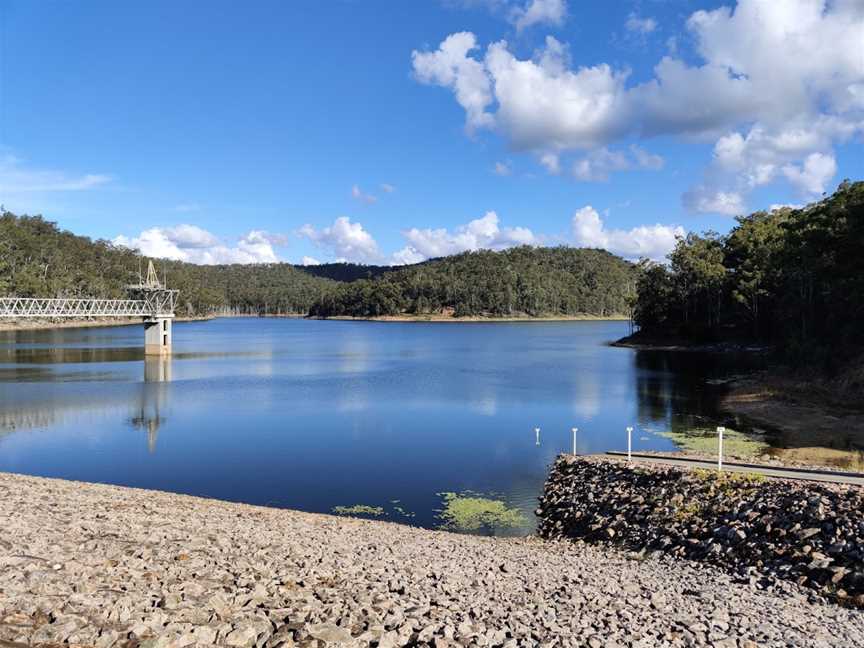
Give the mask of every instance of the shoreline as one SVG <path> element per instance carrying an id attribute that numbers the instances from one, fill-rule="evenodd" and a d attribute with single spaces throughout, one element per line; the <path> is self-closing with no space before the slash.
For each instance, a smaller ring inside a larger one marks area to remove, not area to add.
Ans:
<path id="1" fill-rule="evenodd" d="M 748 372 L 726 382 L 728 390 L 720 400 L 719 412 L 734 419 L 735 425 L 752 428 L 755 437 L 771 439 L 762 452 L 738 458 L 774 462 L 793 466 L 823 466 L 859 472 L 864 471 L 864 402 L 855 400 L 852 396 L 841 401 L 819 377 L 797 377 L 779 367 Z M 668 338 L 647 338 L 637 333 L 614 342 L 611 346 L 647 351 L 723 353 L 769 353 L 770 347 L 753 344 L 728 342 L 709 344 L 694 344 Z"/>
<path id="2" fill-rule="evenodd" d="M 610 346 L 648 351 L 665 351 L 715 353 L 737 352 L 750 353 L 768 353 L 772 347 L 750 342 L 730 342 L 698 343 L 686 341 L 679 338 L 652 338 L 644 336 L 637 332 L 610 343 Z"/>
<path id="3" fill-rule="evenodd" d="M 396 315 L 394 316 L 360 317 L 344 316 L 316 317 L 307 317 L 316 320 L 353 321 L 412 323 L 491 323 L 500 322 L 504 323 L 523 322 L 565 322 L 588 321 L 630 321 L 626 316 L 596 316 L 584 315 L 564 316 L 518 317 L 520 316 L 498 317 L 476 316 L 462 317 L 427 315 L 418 316 L 406 315 Z"/>
<path id="4" fill-rule="evenodd" d="M 720 401 L 720 410 L 734 417 L 738 421 L 761 431 L 771 439 L 774 446 L 766 453 L 782 462 L 799 465 L 820 465 L 862 472 L 864 468 L 864 409 L 860 405 L 841 407 L 820 396 L 813 383 L 791 385 L 785 377 L 767 372 L 756 372 L 730 382 L 728 393 Z"/>
<path id="5" fill-rule="evenodd" d="M 461 318 L 442 316 L 406 316 L 354 317 L 348 316 L 314 317 L 302 314 L 215 314 L 215 315 L 174 318 L 174 323 L 206 321 L 221 319 L 246 318 L 251 319 L 296 319 L 371 322 L 418 323 L 490 323 L 539 322 L 612 321 L 629 321 L 626 317 L 613 316 L 607 317 L 579 316 L 519 317 L 467 317 Z M 94 328 L 136 325 L 142 323 L 134 318 L 109 319 L 102 318 L 90 320 L 70 320 L 60 321 L 30 320 L 7 322 L 0 321 L 0 333 L 6 332 L 76 328 Z"/>
<path id="6" fill-rule="evenodd" d="M 116 319 L 104 318 L 91 319 L 79 319 L 59 321 L 52 321 L 36 319 L 30 320 L 19 320 L 8 322 L 0 321 L 0 333 L 7 332 L 61 329 L 96 328 L 139 325 L 143 322 L 135 318 L 120 318 Z M 211 316 L 176 317 L 172 320 L 177 323 L 208 321 L 216 318 Z"/>
<path id="7" fill-rule="evenodd" d="M 200 498 L 157 491 L 0 473 L 0 516 L 8 521 L 0 545 L 0 641 L 25 645 L 65 643 L 109 648 L 155 641 L 155 645 L 217 644 L 249 647 L 342 642 L 348 645 L 480 645 L 513 647 L 523 645 L 656 645 L 677 636 L 672 645 L 754 646 L 790 642 L 804 646 L 864 646 L 864 613 L 827 602 L 791 582 L 770 590 L 711 566 L 658 554 L 639 556 L 618 548 L 564 540 L 489 538 L 426 530 L 380 521 L 342 518 Z"/>

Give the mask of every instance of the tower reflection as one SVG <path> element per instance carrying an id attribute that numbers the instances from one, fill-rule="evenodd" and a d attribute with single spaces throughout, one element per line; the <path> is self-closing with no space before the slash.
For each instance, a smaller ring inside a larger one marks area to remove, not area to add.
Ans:
<path id="1" fill-rule="evenodd" d="M 172 360 L 170 356 L 146 356 L 144 362 L 144 381 L 141 392 L 139 412 L 129 421 L 133 428 L 146 431 L 148 452 L 152 454 L 156 449 L 159 429 L 166 422 L 160 413 L 167 400 L 166 385 L 171 382 L 172 368 Z"/>

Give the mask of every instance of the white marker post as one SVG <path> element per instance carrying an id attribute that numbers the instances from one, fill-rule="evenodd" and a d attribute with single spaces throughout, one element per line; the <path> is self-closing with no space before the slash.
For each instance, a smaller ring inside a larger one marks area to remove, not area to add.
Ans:
<path id="1" fill-rule="evenodd" d="M 628 462 L 632 462 L 632 433 L 634 428 L 631 426 L 626 427 L 628 443 L 627 441 L 628 449 L 627 453 L 628 455 Z"/>
<path id="2" fill-rule="evenodd" d="M 536 439 L 535 445 L 539 446 L 540 444 L 540 430 L 539 426 L 534 428 Z"/>
<path id="3" fill-rule="evenodd" d="M 573 452 L 574 457 L 577 453 L 577 444 L 576 439 L 578 428 L 576 427 L 572 427 L 574 428 L 571 428 L 572 433 L 573 451 Z"/>
<path id="4" fill-rule="evenodd" d="M 719 426 L 721 427 L 717 427 L 718 439 L 718 471 L 722 471 L 723 449 L 723 435 L 725 431 L 725 427 Z"/>

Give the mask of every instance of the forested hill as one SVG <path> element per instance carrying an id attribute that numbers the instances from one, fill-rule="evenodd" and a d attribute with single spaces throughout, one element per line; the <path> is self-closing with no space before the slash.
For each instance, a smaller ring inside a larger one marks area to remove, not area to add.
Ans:
<path id="1" fill-rule="evenodd" d="M 315 265 L 295 266 L 298 269 L 311 275 L 343 282 L 351 282 L 360 279 L 371 279 L 396 269 L 396 267 L 392 266 L 366 265 L 343 262 L 336 263 L 324 263 Z"/>
<path id="2" fill-rule="evenodd" d="M 453 314 L 457 316 L 566 315 L 626 316 L 633 301 L 635 282 L 632 265 L 602 250 L 522 247 L 500 252 L 483 251 L 467 253 L 403 267 L 371 266 L 338 263 L 304 267 L 281 263 L 208 266 L 154 259 L 160 275 L 166 276 L 168 284 L 180 290 L 180 315 L 215 313 L 346 315 L 360 317 L 407 314 Z M 136 252 L 99 239 L 95 241 L 63 230 L 39 216 L 18 216 L 5 211 L 0 216 L 0 295 L 59 297 L 123 297 L 123 285 L 137 281 L 139 269 L 148 262 Z"/>
<path id="3" fill-rule="evenodd" d="M 755 339 L 773 343 L 789 360 L 820 364 L 829 369 L 864 350 L 864 196 L 864 183 L 844 181 L 833 195 L 801 209 L 784 208 L 740 217 L 728 236 L 714 233 L 692 234 L 679 241 L 669 258 L 669 265 L 651 264 L 642 266 L 638 284 L 638 300 L 634 316 L 644 338 L 668 336 L 698 340 Z"/>
<path id="4" fill-rule="evenodd" d="M 59 297 L 94 297 L 117 298 L 125 296 L 123 286 L 137 281 L 139 268 L 148 262 L 137 253 L 102 240 L 96 241 L 61 230 L 55 224 L 38 217 L 19 216 L 6 212 L 0 215 L 0 295 Z M 160 276 L 166 276 L 169 285 L 180 290 L 180 315 L 205 314 L 222 311 L 241 313 L 307 313 L 310 306 L 336 286 L 334 281 L 309 274 L 289 264 L 261 264 L 204 266 L 181 262 L 153 259 Z"/>
<path id="5" fill-rule="evenodd" d="M 373 279 L 339 285 L 311 306 L 311 314 L 317 316 L 350 316 L 361 317 L 395 315 L 451 314 L 457 317 L 474 316 L 565 316 L 570 315 L 627 316 L 635 296 L 635 277 L 632 264 L 603 250 L 568 248 L 534 248 L 526 246 L 502 251 L 482 251 L 468 252 L 394 270 Z"/>

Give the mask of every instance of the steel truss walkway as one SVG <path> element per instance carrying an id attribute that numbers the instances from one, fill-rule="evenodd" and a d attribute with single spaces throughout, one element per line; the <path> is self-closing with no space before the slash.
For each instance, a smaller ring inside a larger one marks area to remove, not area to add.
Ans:
<path id="1" fill-rule="evenodd" d="M 0 317 L 23 318 L 44 318 L 111 317 L 141 317 L 156 316 L 155 308 L 145 300 L 121 299 L 112 300 L 108 299 L 67 299 L 45 298 L 0 298 Z"/>
<path id="2" fill-rule="evenodd" d="M 174 317 L 178 290 L 165 288 L 158 278 L 151 260 L 146 279 L 137 284 L 125 287 L 131 299 L 42 298 L 0 297 L 0 318 L 99 318 L 139 317 L 143 319 L 145 330 L 145 352 L 149 354 L 163 354 L 170 353 L 172 333 L 171 321 Z"/>

